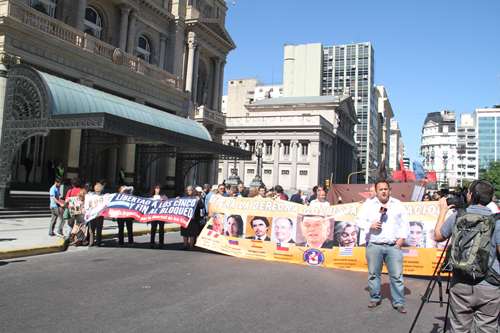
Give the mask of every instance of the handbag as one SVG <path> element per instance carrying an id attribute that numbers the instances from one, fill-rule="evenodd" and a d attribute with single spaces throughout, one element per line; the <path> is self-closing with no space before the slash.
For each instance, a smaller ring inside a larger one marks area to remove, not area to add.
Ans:
<path id="1" fill-rule="evenodd" d="M 69 208 L 65 208 L 63 215 L 63 219 L 69 219 L 70 217 Z"/>

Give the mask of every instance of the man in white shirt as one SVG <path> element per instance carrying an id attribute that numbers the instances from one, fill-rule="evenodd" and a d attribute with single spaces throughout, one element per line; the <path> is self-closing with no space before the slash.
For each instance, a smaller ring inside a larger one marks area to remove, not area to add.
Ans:
<path id="1" fill-rule="evenodd" d="M 310 207 L 326 207 L 330 206 L 330 203 L 325 199 L 326 197 L 326 192 L 322 190 L 318 190 L 317 195 L 317 199 L 311 201 L 310 203 Z"/>
<path id="2" fill-rule="evenodd" d="M 384 261 L 389 274 L 390 279 L 392 302 L 393 307 L 401 313 L 406 313 L 404 295 L 403 268 L 403 256 L 401 248 L 406 237 L 408 237 L 410 228 L 409 221 L 405 208 L 401 201 L 390 197 L 390 190 L 388 181 L 378 181 L 375 185 L 377 196 L 372 199 L 365 202 L 358 213 L 355 220 L 356 224 L 366 232 L 366 256 L 369 273 L 369 278 L 370 300 L 368 307 L 373 308 L 377 306 L 381 303 L 380 286 L 380 278 Z"/>
<path id="3" fill-rule="evenodd" d="M 266 198 L 266 188 L 262 186 L 263 187 L 259 187 L 259 195 L 258 195 L 254 198 Z"/>

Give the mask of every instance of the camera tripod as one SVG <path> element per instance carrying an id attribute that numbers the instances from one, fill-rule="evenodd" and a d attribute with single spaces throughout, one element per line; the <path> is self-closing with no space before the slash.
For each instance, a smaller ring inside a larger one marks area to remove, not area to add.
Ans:
<path id="1" fill-rule="evenodd" d="M 439 287 L 439 301 L 440 307 L 443 307 L 443 298 L 442 285 L 441 272 L 445 271 L 442 269 L 446 267 L 440 267 L 444 256 L 445 252 L 443 251 L 438 262 L 436 266 L 433 274 L 425 292 L 421 298 L 421 304 L 418 310 L 411 327 L 408 333 L 412 333 L 417 321 L 420 314 L 425 304 L 431 302 L 430 298 L 435 287 L 437 283 Z M 449 308 L 449 298 L 448 298 L 445 317 L 444 322 L 444 326 L 443 333 L 447 332 L 446 331 Z M 449 296 L 450 272 L 448 270 L 448 280 L 446 288 L 446 292 Z M 449 238 L 445 245 L 444 249 L 446 250 L 448 248 Z"/>

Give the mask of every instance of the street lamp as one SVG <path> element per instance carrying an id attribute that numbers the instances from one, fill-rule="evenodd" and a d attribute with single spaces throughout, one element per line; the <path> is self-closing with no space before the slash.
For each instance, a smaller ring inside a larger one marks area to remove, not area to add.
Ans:
<path id="1" fill-rule="evenodd" d="M 243 183 L 238 175 L 236 167 L 236 158 L 234 158 L 234 167 L 231 171 L 231 174 L 228 178 L 227 182 L 226 183 L 231 186 L 236 186 L 241 183 Z M 238 137 L 234 137 L 236 138 L 234 140 L 230 140 L 230 145 L 234 147 L 239 148 L 241 149 L 240 144 Z"/>
<path id="2" fill-rule="evenodd" d="M 261 171 L 262 167 L 263 145 L 261 141 L 256 141 L 255 146 L 255 155 L 257 159 L 257 168 L 256 175 L 253 179 L 251 183 L 249 184 L 250 188 L 251 189 L 256 188 L 265 187 L 265 185 L 262 180 Z"/>
<path id="3" fill-rule="evenodd" d="M 448 159 L 448 155 L 443 155 L 442 157 L 434 155 L 434 151 L 431 152 L 432 155 L 429 156 L 431 160 L 432 167 L 433 169 L 434 163 L 434 158 L 437 157 L 442 159 L 443 160 L 444 168 L 444 183 L 447 184 L 447 165 L 450 160 Z"/>

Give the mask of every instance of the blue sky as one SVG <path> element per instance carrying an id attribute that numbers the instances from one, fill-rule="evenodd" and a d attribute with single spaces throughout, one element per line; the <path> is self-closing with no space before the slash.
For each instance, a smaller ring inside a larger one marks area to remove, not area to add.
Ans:
<path id="1" fill-rule="evenodd" d="M 362 42 L 371 42 L 375 52 L 375 84 L 386 87 L 395 116 L 400 125 L 407 156 L 413 161 L 419 151 L 422 126 L 427 113 L 442 110 L 455 110 L 457 116 L 463 113 L 471 113 L 477 108 L 491 107 L 495 104 L 500 104 L 500 29 L 498 18 L 500 11 L 500 0 L 475 1 L 423 0 L 418 1 L 310 0 L 236 0 L 234 6 L 229 1 L 225 27 L 238 47 L 228 55 L 224 78 L 224 93 L 227 93 L 227 81 L 231 79 L 257 77 L 267 84 L 282 83 L 284 44 L 294 44 L 321 43 L 325 46 L 329 46 Z"/>

